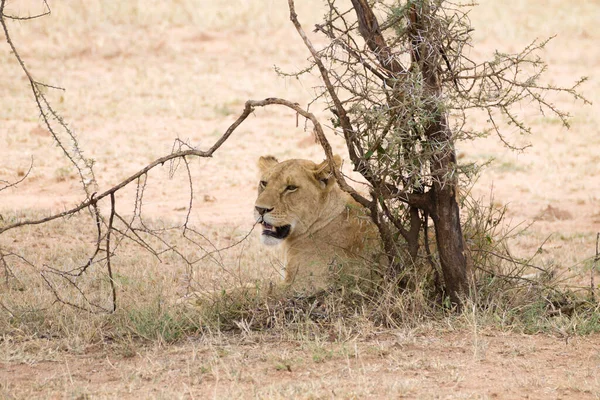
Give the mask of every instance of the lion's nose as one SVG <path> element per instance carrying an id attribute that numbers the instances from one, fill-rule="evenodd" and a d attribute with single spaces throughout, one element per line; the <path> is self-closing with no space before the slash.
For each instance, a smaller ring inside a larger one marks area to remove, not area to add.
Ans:
<path id="1" fill-rule="evenodd" d="M 273 208 L 265 208 L 256 206 L 255 208 L 258 213 L 262 216 L 267 213 L 273 210 Z"/>

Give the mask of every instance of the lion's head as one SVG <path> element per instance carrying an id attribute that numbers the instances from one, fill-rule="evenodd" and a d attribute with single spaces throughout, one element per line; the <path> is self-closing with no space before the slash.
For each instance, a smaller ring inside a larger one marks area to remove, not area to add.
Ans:
<path id="1" fill-rule="evenodd" d="M 272 156 L 260 157 L 258 164 L 261 175 L 258 187 L 258 197 L 255 203 L 254 214 L 257 222 L 261 224 L 263 229 L 261 237 L 261 242 L 267 245 L 275 245 L 304 236 L 317 229 L 321 221 L 326 220 L 328 215 L 336 215 L 345 205 L 345 201 L 326 160 L 319 164 L 306 160 L 294 159 L 280 162 Z M 337 168 L 341 167 L 341 159 L 338 155 L 333 158 Z"/>

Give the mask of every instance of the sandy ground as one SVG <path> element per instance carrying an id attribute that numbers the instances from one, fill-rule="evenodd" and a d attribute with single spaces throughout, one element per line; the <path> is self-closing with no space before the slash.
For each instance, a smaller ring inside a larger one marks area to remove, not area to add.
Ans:
<path id="1" fill-rule="evenodd" d="M 218 344 L 193 341 L 182 345 L 144 350 L 128 358 L 95 349 L 80 355 L 58 355 L 55 361 L 4 364 L 1 377 L 4 392 L 26 393 L 27 397 L 62 398 L 140 398 L 409 398 L 432 399 L 496 398 L 509 399 L 594 399 L 599 397 L 600 377 L 598 373 L 600 357 L 596 339 L 588 338 L 575 338 L 568 342 L 554 337 L 505 335 L 490 333 L 468 336 L 449 332 L 440 336 L 372 335 L 368 339 L 343 343 L 313 343 L 282 341 L 275 338 L 238 338 L 232 343 L 220 339 Z"/>
<path id="2" fill-rule="evenodd" d="M 176 138 L 202 149 L 208 148 L 241 113 L 245 100 L 279 96 L 305 105 L 312 98 L 315 76 L 300 81 L 276 76 L 273 65 L 290 72 L 303 68 L 308 54 L 287 18 L 285 1 L 232 1 L 222 7 L 200 0 L 178 2 L 170 8 L 158 3 L 145 7 L 136 2 L 109 5 L 96 1 L 54 4 L 51 18 L 11 24 L 13 39 L 37 80 L 66 88 L 66 92 L 49 90 L 48 95 L 77 134 L 86 156 L 94 159 L 99 192 L 108 188 L 170 151 Z M 399 331 L 340 343 L 307 344 L 267 338 L 225 338 L 219 344 L 195 340 L 176 346 L 144 348 L 128 357 L 95 346 L 75 355 L 68 352 L 4 362 L 0 367 L 0 395 L 9 398 L 205 398 L 246 397 L 364 398 L 368 397 L 445 398 L 600 398 L 600 336 L 570 338 L 490 333 L 436 333 L 434 337 Z M 600 222 L 600 137 L 599 133 L 600 71 L 600 4 L 592 0 L 570 3 L 515 0 L 501 4 L 485 1 L 471 13 L 475 43 L 471 57 L 491 57 L 493 50 L 516 51 L 533 39 L 557 34 L 542 56 L 549 62 L 548 82 L 567 86 L 582 76 L 590 76 L 581 92 L 595 104 L 589 107 L 560 95 L 553 101 L 574 116 L 568 131 L 552 116 L 541 116 L 525 105 L 523 115 L 530 116 L 534 134 L 525 138 L 508 131 L 511 140 L 532 145 L 524 153 L 503 149 L 494 136 L 457 146 L 462 161 L 484 161 L 494 158 L 472 191 L 479 197 L 493 192 L 495 203 L 507 206 L 510 225 L 535 223 L 512 242 L 517 255 L 532 255 L 547 237 L 538 257 L 542 264 L 558 266 L 561 271 L 588 276 Z M 252 223 L 251 214 L 256 178 L 255 159 L 264 154 L 322 160 L 322 152 L 292 112 L 274 107 L 254 112 L 212 159 L 191 161 L 195 199 L 191 218 L 196 224 L 248 231 Z M 5 43 L 0 48 L 0 180 L 13 181 L 24 174 L 33 160 L 31 176 L 15 188 L 0 193 L 0 213 L 33 209 L 51 213 L 75 206 L 84 198 L 75 170 L 65 160 L 42 125 L 23 75 Z M 180 167 L 170 179 L 168 164 L 150 172 L 144 212 L 153 217 L 183 221 L 189 200 L 185 169 Z M 319 19 L 319 1 L 297 5 L 300 18 L 307 27 Z M 117 196 L 119 210 L 133 209 L 133 189 Z M 27 12 L 38 3 L 12 1 L 10 12 Z M 317 103 L 310 109 L 325 122 L 328 113 Z M 330 137 L 338 154 L 346 155 L 339 138 Z M 48 349 L 53 345 L 31 343 Z"/>

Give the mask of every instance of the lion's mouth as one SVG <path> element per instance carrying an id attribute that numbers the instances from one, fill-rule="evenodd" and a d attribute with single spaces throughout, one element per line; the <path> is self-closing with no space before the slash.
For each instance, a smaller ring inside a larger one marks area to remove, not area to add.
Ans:
<path id="1" fill-rule="evenodd" d="M 285 239 L 290 233 L 291 225 L 287 225 L 276 227 L 269 224 L 265 222 L 262 222 L 263 229 L 262 234 L 268 236 L 278 239 Z"/>

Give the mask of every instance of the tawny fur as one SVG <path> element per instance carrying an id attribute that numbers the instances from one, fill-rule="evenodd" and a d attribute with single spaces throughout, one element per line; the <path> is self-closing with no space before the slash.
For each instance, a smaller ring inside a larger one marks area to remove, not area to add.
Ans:
<path id="1" fill-rule="evenodd" d="M 373 271 L 373 265 L 368 261 L 377 250 L 379 242 L 377 231 L 365 209 L 352 199 L 350 195 L 340 189 L 332 175 L 327 161 L 317 164 L 307 160 L 295 159 L 279 162 L 272 156 L 260 157 L 258 164 L 261 174 L 256 203 L 255 216 L 259 222 L 263 220 L 273 226 L 291 225 L 290 234 L 283 241 L 263 236 L 263 241 L 267 244 L 278 244 L 282 246 L 285 273 L 283 287 L 301 292 L 312 292 L 329 287 L 334 278 L 340 274 L 369 279 Z M 340 167 L 341 159 L 336 155 L 336 168 Z M 261 217 L 259 209 L 270 210 Z"/>

